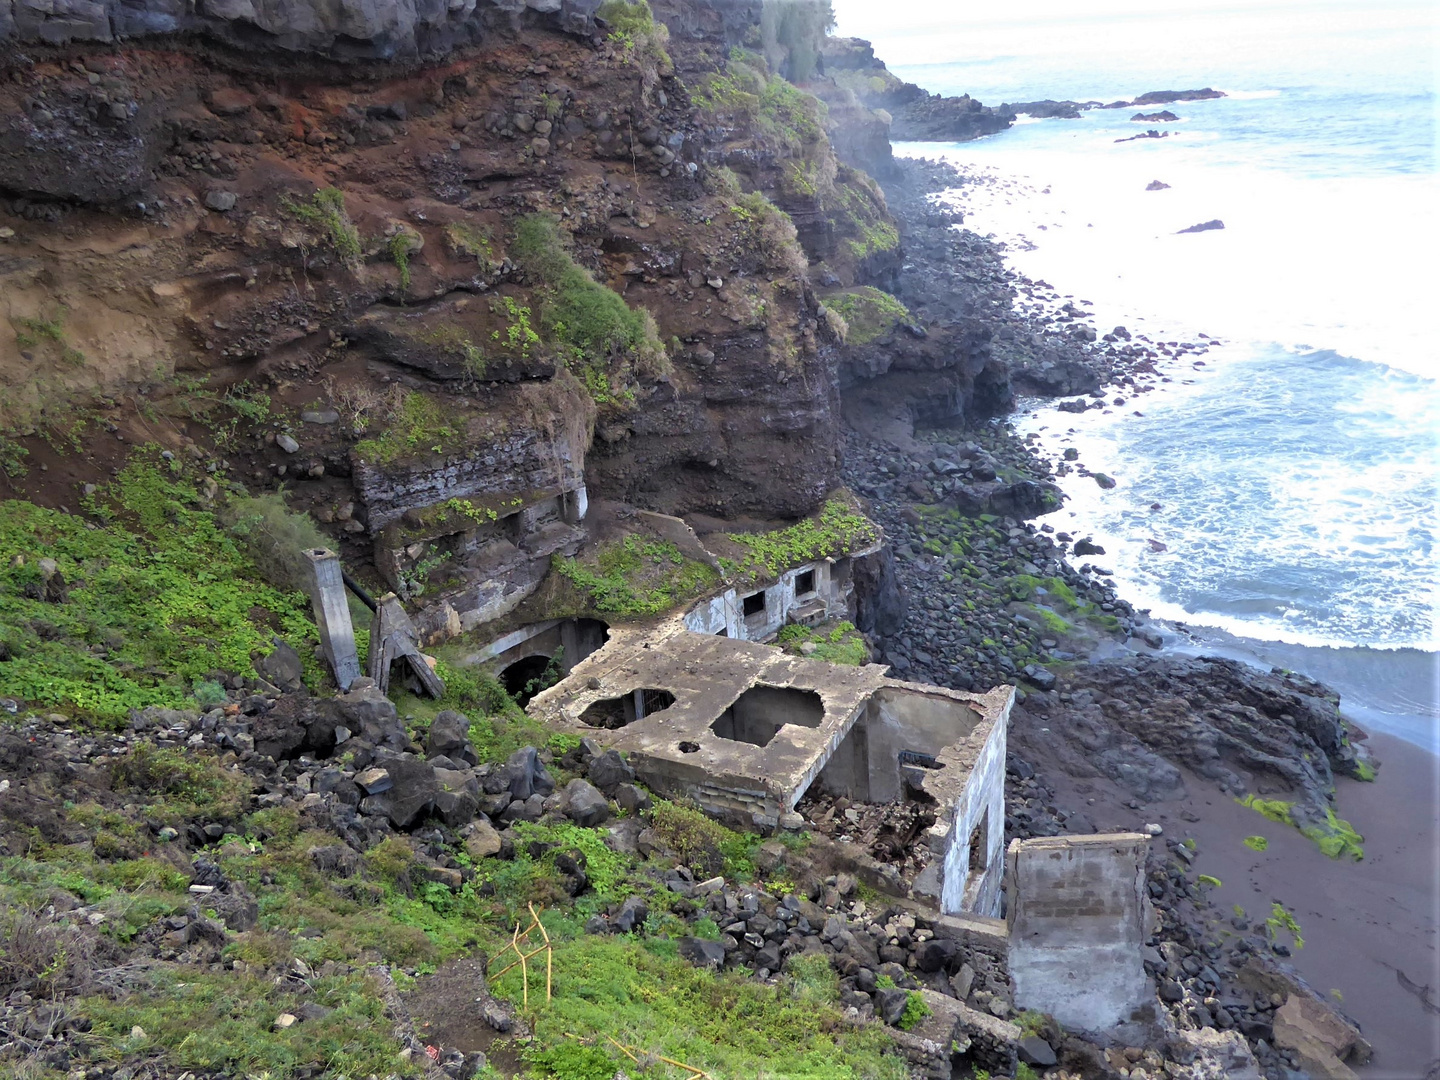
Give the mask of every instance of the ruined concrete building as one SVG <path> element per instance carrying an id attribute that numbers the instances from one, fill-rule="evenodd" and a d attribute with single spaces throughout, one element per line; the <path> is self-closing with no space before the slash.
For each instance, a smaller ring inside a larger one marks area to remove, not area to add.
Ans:
<path id="1" fill-rule="evenodd" d="M 567 678 L 533 698 L 528 711 L 554 729 L 580 735 L 623 752 L 646 785 L 670 798 L 688 798 L 715 817 L 748 827 L 776 827 L 811 787 L 862 802 L 885 802 L 910 797 L 931 805 L 935 820 L 923 838 L 933 854 L 935 900 L 942 911 L 998 915 L 1002 904 L 1006 726 L 1015 691 L 1006 686 L 978 695 L 887 678 L 882 666 L 849 667 L 796 657 L 753 642 L 691 631 L 673 622 L 656 630 L 613 630 L 607 643 L 574 665 Z"/>

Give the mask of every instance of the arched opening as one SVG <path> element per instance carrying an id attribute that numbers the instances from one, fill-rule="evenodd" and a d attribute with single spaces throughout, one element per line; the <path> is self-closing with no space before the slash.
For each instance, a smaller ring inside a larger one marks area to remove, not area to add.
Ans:
<path id="1" fill-rule="evenodd" d="M 550 672 L 552 657 L 542 654 L 535 654 L 518 660 L 501 670 L 500 680 L 506 691 L 523 707 L 542 689 L 558 680 L 559 671 Z"/>

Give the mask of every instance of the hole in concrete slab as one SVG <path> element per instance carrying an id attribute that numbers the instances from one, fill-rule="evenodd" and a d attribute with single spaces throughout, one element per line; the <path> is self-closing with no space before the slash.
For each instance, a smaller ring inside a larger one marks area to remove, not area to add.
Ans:
<path id="1" fill-rule="evenodd" d="M 742 613 L 744 617 L 749 617 L 763 613 L 766 609 L 766 599 L 764 591 L 761 591 L 742 598 Z"/>
<path id="2" fill-rule="evenodd" d="M 523 708 L 543 686 L 552 657 L 542 654 L 535 654 L 516 661 L 504 669 L 500 675 L 500 679 L 507 693 L 515 698 Z"/>
<path id="3" fill-rule="evenodd" d="M 773 739 L 781 727 L 788 724 L 812 728 L 819 727 L 824 715 L 824 704 L 816 691 L 758 685 L 746 690 L 711 724 L 711 730 L 719 737 L 763 747 Z"/>
<path id="4" fill-rule="evenodd" d="M 675 696 L 664 689 L 642 688 L 619 696 L 594 702 L 581 714 L 580 720 L 589 726 L 609 730 L 616 730 L 645 717 L 663 711 L 675 703 Z"/>
<path id="5" fill-rule="evenodd" d="M 815 592 L 815 573 L 813 569 L 808 570 L 796 575 L 795 580 L 795 592 L 797 596 L 803 596 Z"/>
<path id="6" fill-rule="evenodd" d="M 683 753 L 693 753 L 698 752 L 700 748 L 699 744 L 692 741 L 681 741 L 678 745 L 679 750 Z"/>

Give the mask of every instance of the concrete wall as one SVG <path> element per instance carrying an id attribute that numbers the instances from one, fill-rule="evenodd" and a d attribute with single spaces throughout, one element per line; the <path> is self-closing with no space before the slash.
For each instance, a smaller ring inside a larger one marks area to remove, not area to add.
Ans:
<path id="1" fill-rule="evenodd" d="M 783 573 L 777 582 L 762 589 L 749 589 L 742 592 L 732 588 L 701 603 L 684 617 L 685 626 L 693 632 L 715 635 L 723 634 L 738 640 L 763 641 L 775 635 L 786 623 L 792 611 L 818 601 L 828 619 L 848 617 L 851 591 L 847 558 L 835 561 L 825 560 L 800 565 Z M 756 592 L 765 592 L 765 611 L 749 617 L 743 615 L 743 599 Z M 796 579 L 808 571 L 814 574 L 814 593 L 796 594 Z"/>
<path id="2" fill-rule="evenodd" d="M 1005 797 L 1004 786 L 1008 723 L 1008 708 L 1005 717 L 994 724 L 977 756 L 968 781 L 954 805 L 953 819 L 946 837 L 941 874 L 941 914 L 969 912 L 989 917 L 999 917 L 1002 908 L 1005 867 L 1004 851 Z M 977 840 L 983 849 L 977 858 L 978 868 L 972 868 L 971 839 L 978 825 L 981 830 Z"/>
<path id="3" fill-rule="evenodd" d="M 949 699 L 893 690 L 881 690 L 873 697 L 866 725 L 869 759 L 869 792 L 865 802 L 887 802 L 905 797 L 898 754 L 902 751 L 912 751 L 933 757 L 946 747 L 954 744 L 973 731 L 979 719 L 978 714 L 962 703 Z"/>
<path id="4" fill-rule="evenodd" d="M 1012 842 L 1007 855 L 1007 890 L 1009 894 L 1010 966 L 1017 1007 L 1049 1013 L 1064 1027 L 1085 1032 L 1102 1032 L 1130 1019 L 1133 1011 L 1153 1001 L 1154 993 L 1143 968 L 1142 953 L 1149 924 L 1149 905 L 1143 872 L 1149 838 L 1142 834 L 1123 833 Z"/>

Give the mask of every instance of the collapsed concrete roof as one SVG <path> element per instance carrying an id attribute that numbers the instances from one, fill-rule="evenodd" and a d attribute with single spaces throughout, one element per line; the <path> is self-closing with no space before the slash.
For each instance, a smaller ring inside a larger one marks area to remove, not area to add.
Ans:
<path id="1" fill-rule="evenodd" d="M 978 695 L 888 678 L 882 665 L 846 666 L 797 657 L 757 643 L 691 632 L 673 621 L 653 629 L 613 629 L 609 642 L 576 665 L 564 680 L 534 697 L 527 711 L 555 730 L 581 735 L 625 753 L 640 777 L 661 795 L 690 798 L 710 814 L 742 824 L 774 826 L 814 783 L 859 800 L 882 802 L 903 798 L 908 786 L 936 804 L 937 819 L 926 840 L 942 858 L 960 857 L 967 868 L 997 868 L 982 887 L 961 867 L 950 891 L 976 900 L 975 888 L 998 902 L 998 854 L 1003 842 L 1004 733 L 1015 690 L 1006 685 Z M 984 823 L 983 858 L 970 859 L 967 847 L 977 826 Z"/>

